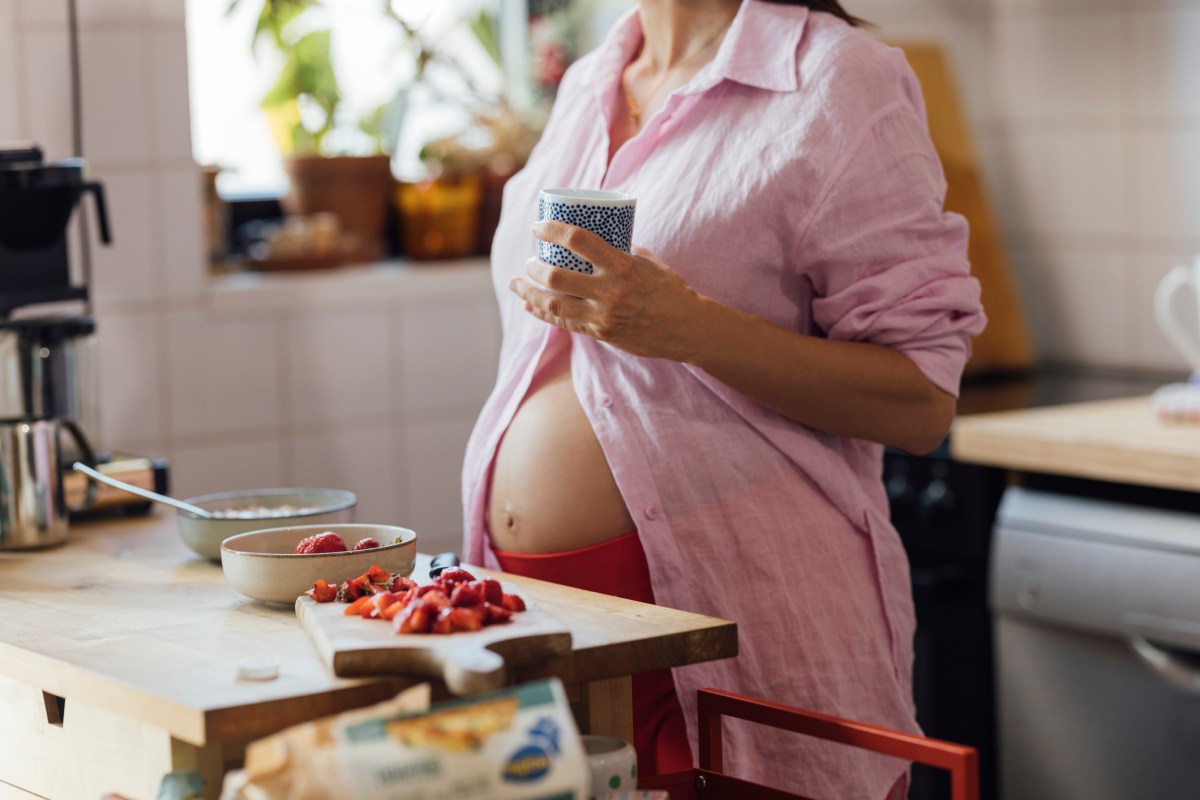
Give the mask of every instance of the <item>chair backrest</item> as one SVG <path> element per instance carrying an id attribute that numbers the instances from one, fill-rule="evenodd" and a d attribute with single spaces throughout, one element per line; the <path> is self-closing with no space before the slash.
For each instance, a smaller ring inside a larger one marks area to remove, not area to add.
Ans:
<path id="1" fill-rule="evenodd" d="M 699 752 L 700 770 L 723 774 L 722 735 L 721 717 L 728 716 L 816 737 L 939 768 L 951 772 L 951 800 L 979 800 L 978 755 L 973 748 L 843 719 L 714 689 L 703 689 L 698 692 Z"/>

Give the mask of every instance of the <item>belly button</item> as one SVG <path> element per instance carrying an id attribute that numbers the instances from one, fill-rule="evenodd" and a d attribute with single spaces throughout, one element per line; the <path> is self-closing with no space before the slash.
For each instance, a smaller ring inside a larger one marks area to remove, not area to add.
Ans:
<path id="1" fill-rule="evenodd" d="M 514 528 L 516 523 L 514 516 L 510 512 L 506 512 L 504 518 L 505 526 L 510 530 Z"/>

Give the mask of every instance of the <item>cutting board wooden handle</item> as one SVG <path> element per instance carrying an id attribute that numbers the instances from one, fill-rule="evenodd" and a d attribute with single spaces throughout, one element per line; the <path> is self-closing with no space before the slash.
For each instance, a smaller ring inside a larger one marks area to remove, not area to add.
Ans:
<path id="1" fill-rule="evenodd" d="M 460 647 L 448 651 L 451 657 L 441 663 L 440 673 L 449 690 L 456 695 L 473 694 L 498 688 L 504 684 L 506 679 L 506 663 L 504 658 L 497 653 L 486 649 Z"/>

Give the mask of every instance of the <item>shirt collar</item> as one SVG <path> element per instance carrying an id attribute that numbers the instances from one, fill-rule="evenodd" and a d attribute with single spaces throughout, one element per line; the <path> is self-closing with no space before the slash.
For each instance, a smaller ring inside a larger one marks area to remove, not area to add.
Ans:
<path id="1" fill-rule="evenodd" d="M 766 2 L 762 0 L 743 0 L 715 57 L 681 90 L 681 94 L 695 94 L 706 90 L 726 79 L 757 88 L 782 92 L 795 91 L 798 87 L 796 60 L 798 46 L 810 13 L 806 7 Z M 618 82 L 622 71 L 634 58 L 642 42 L 642 30 L 639 12 L 636 6 L 620 16 L 601 46 L 592 86 L 599 91 Z"/>

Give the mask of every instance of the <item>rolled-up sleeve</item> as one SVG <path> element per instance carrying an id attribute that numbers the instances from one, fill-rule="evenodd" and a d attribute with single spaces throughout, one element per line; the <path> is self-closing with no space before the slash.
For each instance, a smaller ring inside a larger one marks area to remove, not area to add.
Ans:
<path id="1" fill-rule="evenodd" d="M 971 341 L 985 326 L 978 281 L 971 276 L 967 255 L 968 224 L 962 217 L 944 211 L 945 182 L 941 167 L 923 124 L 912 105 L 900 103 L 881 111 L 845 151 L 801 237 L 797 260 L 814 289 L 813 322 L 828 339 L 870 342 L 895 348 L 911 358 L 927 377 L 942 390 L 957 396 L 962 372 L 970 353 Z"/>

